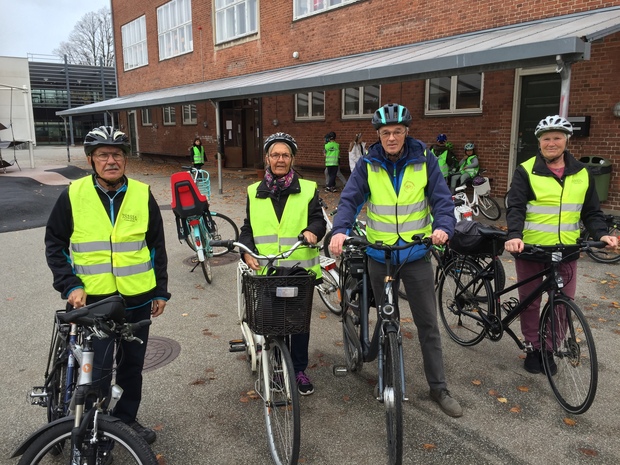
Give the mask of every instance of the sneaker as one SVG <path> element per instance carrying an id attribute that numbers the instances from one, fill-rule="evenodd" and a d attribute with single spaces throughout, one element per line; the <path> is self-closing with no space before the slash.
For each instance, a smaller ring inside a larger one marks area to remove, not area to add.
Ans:
<path id="1" fill-rule="evenodd" d="M 547 358 L 552 376 L 556 375 L 558 368 L 557 370 L 557 365 L 554 359 L 553 351 L 549 351 L 545 350 L 545 355 Z M 541 367 L 541 371 L 545 373 L 546 375 L 545 366 L 542 362 L 542 354 L 541 356 L 541 361 L 540 363 Z"/>
<path id="2" fill-rule="evenodd" d="M 142 425 L 136 420 L 133 421 L 126 424 L 132 428 L 135 432 L 147 442 L 147 444 L 151 444 L 155 442 L 157 437 L 155 431 Z"/>
<path id="3" fill-rule="evenodd" d="M 430 395 L 431 399 L 438 403 L 443 412 L 452 417 L 458 418 L 463 415 L 462 407 L 460 405 L 455 399 L 451 397 L 450 392 L 446 389 L 430 389 Z"/>
<path id="4" fill-rule="evenodd" d="M 298 389 L 300 395 L 305 396 L 312 394 L 314 391 L 314 386 L 303 370 L 296 373 L 296 381 Z"/>
<path id="5" fill-rule="evenodd" d="M 538 374 L 542 371 L 541 362 L 541 354 L 539 349 L 534 349 L 533 351 L 527 352 L 526 357 L 524 363 L 524 369 L 530 373 L 534 374 Z"/>

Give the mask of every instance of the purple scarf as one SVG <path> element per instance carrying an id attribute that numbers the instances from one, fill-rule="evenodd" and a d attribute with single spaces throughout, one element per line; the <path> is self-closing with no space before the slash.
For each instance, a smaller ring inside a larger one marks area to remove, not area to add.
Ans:
<path id="1" fill-rule="evenodd" d="M 288 173 L 284 176 L 280 178 L 276 178 L 269 167 L 265 170 L 265 174 L 264 178 L 267 186 L 272 193 L 284 190 L 290 186 L 292 182 L 294 175 L 294 170 L 290 169 Z"/>

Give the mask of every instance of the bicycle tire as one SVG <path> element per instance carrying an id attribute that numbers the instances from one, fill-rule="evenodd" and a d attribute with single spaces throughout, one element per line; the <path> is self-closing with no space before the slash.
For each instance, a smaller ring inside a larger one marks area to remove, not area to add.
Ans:
<path id="1" fill-rule="evenodd" d="M 586 254 L 596 262 L 608 264 L 620 262 L 620 247 L 616 247 L 616 249 L 604 248 L 606 249 L 590 249 L 586 250 Z M 607 234 L 613 236 L 620 238 L 620 230 L 617 223 L 609 225 Z M 586 232 L 584 239 L 585 241 L 592 240 L 591 236 Z"/>
<path id="2" fill-rule="evenodd" d="M 493 221 L 498 220 L 501 216 L 501 209 L 497 201 L 488 195 L 478 197 L 478 203 L 479 211 L 488 219 Z"/>
<path id="3" fill-rule="evenodd" d="M 330 253 L 329 250 L 329 244 L 331 240 L 332 235 L 332 231 L 330 229 L 325 235 L 322 241 L 322 247 L 324 255 L 329 258 L 332 258 Z"/>
<path id="4" fill-rule="evenodd" d="M 82 457 L 83 463 L 108 463 L 106 454 L 113 453 L 114 463 L 142 465 L 158 465 L 156 456 L 146 442 L 133 431 L 130 427 L 115 419 L 110 420 L 99 418 L 97 425 L 98 432 L 97 436 L 99 440 L 96 444 L 91 444 L 92 430 L 86 432 L 82 452 L 95 454 L 90 457 Z M 55 463 L 69 463 L 72 447 L 62 447 L 62 444 L 71 443 L 71 434 L 74 424 L 70 421 L 54 425 L 36 439 L 26 450 L 19 460 L 18 465 L 45 465 Z M 97 450 L 101 448 L 105 450 Z"/>
<path id="5" fill-rule="evenodd" d="M 212 240 L 232 240 L 236 242 L 239 240 L 239 230 L 234 221 L 227 216 L 216 212 L 211 212 L 211 214 L 215 227 L 214 231 L 211 231 Z M 225 247 L 215 247 L 213 249 L 212 256 L 216 257 L 224 255 L 229 252 L 229 249 Z"/>
<path id="6" fill-rule="evenodd" d="M 498 277 L 497 282 L 494 283 L 494 288 L 496 292 L 502 291 L 505 287 L 506 279 L 506 275 L 505 268 L 500 259 L 495 264 L 496 268 L 498 272 Z M 477 256 L 476 260 L 481 268 L 485 268 L 489 261 L 493 259 L 490 255 L 486 255 L 482 256 Z M 491 279 L 494 280 L 494 276 L 491 276 Z"/>
<path id="7" fill-rule="evenodd" d="M 343 337 L 343 344 L 345 355 L 347 370 L 351 372 L 361 371 L 363 363 L 362 350 L 361 343 L 359 337 L 359 324 L 355 323 L 356 318 L 349 309 L 344 315 L 342 319 Z"/>
<path id="8" fill-rule="evenodd" d="M 270 452 L 275 463 L 281 465 L 293 465 L 298 463 L 300 446 L 300 414 L 299 395 L 297 387 L 292 359 L 284 339 L 280 338 L 273 338 L 270 342 L 270 348 L 267 352 L 267 362 L 268 366 L 264 367 L 266 376 L 259 372 L 259 377 L 262 377 L 264 393 L 270 392 L 270 402 L 266 401 L 264 396 L 263 409 L 265 418 L 267 435 Z"/>
<path id="9" fill-rule="evenodd" d="M 547 303 L 543 309 L 540 322 L 540 336 L 541 348 L 549 349 L 550 342 L 554 337 L 551 322 L 554 318 L 556 346 L 552 359 L 542 355 L 543 367 L 554 394 L 561 406 L 568 412 L 574 414 L 581 414 L 587 411 L 593 403 L 597 391 L 598 375 L 598 361 L 593 337 L 587 321 L 579 307 L 571 300 L 562 296 L 555 296 L 554 301 L 554 309 Z M 551 359 L 556 365 L 557 373 L 551 365 Z"/>
<path id="10" fill-rule="evenodd" d="M 65 401 L 64 394 L 66 390 L 67 381 L 68 359 L 68 344 L 66 339 L 62 336 L 58 330 L 58 326 L 55 324 L 56 331 L 55 331 L 51 363 L 53 365 L 49 371 L 48 381 L 46 379 L 46 388 L 48 393 L 47 402 L 47 418 L 50 423 L 68 414 L 68 406 Z M 74 386 L 77 379 L 77 367 L 75 367 L 73 376 Z"/>
<path id="11" fill-rule="evenodd" d="M 484 324 L 476 318 L 466 313 L 487 313 L 492 306 L 492 290 L 488 281 L 482 278 L 475 279 L 476 275 L 482 270 L 476 261 L 466 256 L 462 256 L 449 261 L 445 266 L 444 271 L 441 275 L 438 290 L 438 310 L 444 327 L 450 338 L 460 345 L 465 346 L 472 346 L 478 343 L 484 338 L 486 333 Z M 461 292 L 470 282 L 474 282 L 465 292 Z"/>
<path id="12" fill-rule="evenodd" d="M 388 332 L 384 340 L 384 348 L 383 379 L 384 383 L 383 394 L 383 401 L 386 413 L 387 444 L 388 448 L 389 464 L 402 464 L 403 442 L 403 395 L 401 382 L 402 378 L 400 358 L 401 354 L 398 342 L 398 335 L 394 332 Z"/>
<path id="13" fill-rule="evenodd" d="M 319 296 L 328 309 L 334 314 L 338 316 L 342 314 L 340 291 L 338 282 L 330 272 L 322 267 L 322 276 L 323 282 L 316 286 Z"/>

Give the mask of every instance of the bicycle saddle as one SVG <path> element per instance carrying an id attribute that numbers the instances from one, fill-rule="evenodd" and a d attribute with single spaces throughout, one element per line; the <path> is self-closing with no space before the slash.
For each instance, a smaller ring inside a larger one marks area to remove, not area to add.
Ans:
<path id="1" fill-rule="evenodd" d="M 496 228 L 494 227 L 490 227 L 480 226 L 478 229 L 479 234 L 485 237 L 492 238 L 504 238 L 507 236 L 507 232 Z"/>
<path id="2" fill-rule="evenodd" d="M 122 325 L 125 319 L 125 304 L 124 299 L 117 295 L 108 297 L 102 300 L 83 307 L 66 312 L 57 314 L 59 319 L 64 323 L 75 323 L 86 326 L 92 326 L 95 320 L 111 320 Z"/>

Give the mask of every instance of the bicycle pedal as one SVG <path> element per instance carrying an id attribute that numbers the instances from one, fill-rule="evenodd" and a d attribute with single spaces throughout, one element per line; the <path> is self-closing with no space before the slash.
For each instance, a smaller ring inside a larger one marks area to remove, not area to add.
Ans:
<path id="1" fill-rule="evenodd" d="M 229 341 L 229 352 L 242 352 L 246 350 L 246 345 L 244 341 L 242 340 L 233 340 Z"/>
<path id="2" fill-rule="evenodd" d="M 33 391 L 29 394 L 31 405 L 36 405 L 47 406 L 47 402 L 48 394 L 43 386 L 33 387 Z"/>
<path id="3" fill-rule="evenodd" d="M 341 376 L 339 377 L 346 376 L 348 373 L 348 369 L 346 366 L 340 365 L 334 365 L 332 369 L 334 377 L 335 376 Z"/>

